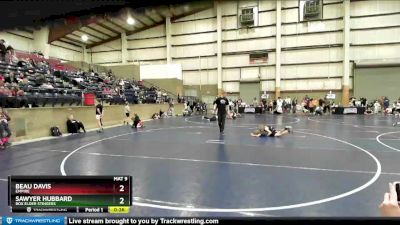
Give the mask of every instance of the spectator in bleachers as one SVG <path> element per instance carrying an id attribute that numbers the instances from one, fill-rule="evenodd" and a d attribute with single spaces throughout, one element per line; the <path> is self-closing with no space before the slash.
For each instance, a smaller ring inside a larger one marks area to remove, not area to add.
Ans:
<path id="1" fill-rule="evenodd" d="M 36 62 L 32 59 L 28 59 L 28 63 L 29 61 L 28 66 L 32 68 L 36 68 L 37 66 Z"/>
<path id="2" fill-rule="evenodd" d="M 17 64 L 19 60 L 16 55 L 15 52 L 15 50 L 11 48 L 9 51 L 9 58 L 8 56 L 9 60 L 9 63 L 12 64 Z"/>
<path id="3" fill-rule="evenodd" d="M 11 87 L 11 92 L 13 97 L 16 97 L 16 99 L 14 99 L 11 101 L 12 107 L 22 107 L 26 106 L 28 102 L 28 98 L 25 96 L 25 92 L 23 90 L 22 91 L 18 85 Z"/>
<path id="4" fill-rule="evenodd" d="M 5 86 L 4 77 L 2 76 L 0 76 L 0 96 L 12 96 L 12 92 L 6 87 Z"/>
<path id="5" fill-rule="evenodd" d="M 54 85 L 53 87 L 49 82 L 45 82 L 39 87 L 47 89 L 54 89 Z"/>
<path id="6" fill-rule="evenodd" d="M 109 87 L 104 87 L 103 92 L 104 95 L 108 97 L 111 97 L 112 93 L 112 89 Z"/>
<path id="7" fill-rule="evenodd" d="M 27 67 L 27 61 L 23 59 L 19 59 L 17 63 L 17 66 L 23 68 Z"/>
<path id="8" fill-rule="evenodd" d="M 37 86 L 40 86 L 46 83 L 46 80 L 44 75 L 42 74 L 36 73 L 35 76 L 35 82 Z"/>
<path id="9" fill-rule="evenodd" d="M 11 91 L 13 96 L 25 96 L 25 92 L 19 88 L 18 84 L 17 86 L 13 86 Z"/>
<path id="10" fill-rule="evenodd" d="M 163 94 L 163 97 L 164 103 L 168 101 L 167 100 L 168 96 L 166 92 L 163 92 L 162 96 Z"/>
<path id="11" fill-rule="evenodd" d="M 121 88 L 124 86 L 125 86 L 125 81 L 122 79 L 121 78 L 118 82 L 118 85 L 122 87 Z"/>
<path id="12" fill-rule="evenodd" d="M 16 81 L 12 82 L 10 85 L 10 83 L 6 83 L 11 90 L 13 89 L 11 88 L 18 87 L 19 87 L 18 83 L 16 82 L 18 81 Z"/>
<path id="13" fill-rule="evenodd" d="M 109 77 L 105 77 L 103 80 L 104 83 L 107 84 L 111 83 L 111 81 Z"/>
<path id="14" fill-rule="evenodd" d="M 21 83 L 23 85 L 29 85 L 29 81 L 28 78 L 23 75 L 19 78 L 22 78 Z"/>
<path id="15" fill-rule="evenodd" d="M 2 38 L 0 41 L 0 61 L 1 61 L 5 62 L 6 60 L 6 56 L 5 58 L 6 54 L 6 49 L 5 42 Z"/>
<path id="16" fill-rule="evenodd" d="M 22 72 L 20 73 L 19 74 L 15 76 L 17 81 L 17 83 L 22 83 L 22 82 L 24 78 L 25 77 L 23 73 Z"/>
<path id="17" fill-rule="evenodd" d="M 5 81 L 6 83 L 10 83 L 17 82 L 17 79 L 13 72 L 10 72 L 9 74 L 5 76 Z"/>
<path id="18" fill-rule="evenodd" d="M 14 50 L 11 45 L 10 45 L 6 42 L 4 41 L 6 40 L 1 39 L 0 42 L 0 61 L 6 62 L 6 54 L 8 53 L 10 56 L 11 54 Z"/>
<path id="19" fill-rule="evenodd" d="M 10 57 L 14 52 L 14 51 L 13 47 L 9 44 L 5 42 L 6 52 L 6 54 L 7 52 Z"/>
<path id="20" fill-rule="evenodd" d="M 162 93 L 159 89 L 157 92 L 157 102 L 160 104 L 161 103 Z"/>
<path id="21" fill-rule="evenodd" d="M 120 91 L 120 87 L 116 86 L 115 85 L 114 90 L 116 94 L 117 95 L 121 96 L 122 94 L 121 89 Z"/>

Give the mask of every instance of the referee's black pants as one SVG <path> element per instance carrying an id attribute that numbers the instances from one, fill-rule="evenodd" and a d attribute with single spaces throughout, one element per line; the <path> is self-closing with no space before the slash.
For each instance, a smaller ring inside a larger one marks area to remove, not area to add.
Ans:
<path id="1" fill-rule="evenodd" d="M 224 131 L 225 120 L 226 118 L 226 113 L 222 114 L 218 114 L 218 125 L 221 133 L 222 132 Z"/>

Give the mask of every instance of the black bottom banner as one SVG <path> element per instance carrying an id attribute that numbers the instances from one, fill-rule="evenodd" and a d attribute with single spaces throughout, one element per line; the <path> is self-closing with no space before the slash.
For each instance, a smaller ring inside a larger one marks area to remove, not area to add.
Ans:
<path id="1" fill-rule="evenodd" d="M 204 225 L 225 224 L 229 225 L 240 224 L 284 224 L 297 225 L 302 224 L 311 225 L 313 224 L 318 225 L 333 224 L 343 223 L 355 224 L 359 223 L 364 225 L 369 224 L 382 224 L 382 222 L 386 224 L 394 224 L 399 225 L 400 219 L 376 218 L 345 218 L 341 219 L 333 218 L 285 218 L 281 219 L 273 218 L 239 218 L 235 219 L 229 218 L 181 218 L 177 217 L 173 218 L 168 217 L 164 218 L 162 217 L 146 218 L 126 217 L 68 217 L 66 223 L 68 225 L 78 225 L 84 224 L 88 225 L 92 224 L 95 225 L 99 224 L 104 225 L 155 225 L 178 224 L 195 224 Z"/>

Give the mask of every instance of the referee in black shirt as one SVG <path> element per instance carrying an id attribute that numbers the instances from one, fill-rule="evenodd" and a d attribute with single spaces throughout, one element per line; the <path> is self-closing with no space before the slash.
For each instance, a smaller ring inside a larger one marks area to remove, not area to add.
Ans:
<path id="1" fill-rule="evenodd" d="M 225 94 L 224 92 L 215 100 L 214 105 L 214 114 L 216 110 L 217 111 L 218 119 L 218 123 L 221 135 L 222 133 L 223 135 L 226 116 L 229 111 L 229 102 L 227 98 L 226 99 Z"/>

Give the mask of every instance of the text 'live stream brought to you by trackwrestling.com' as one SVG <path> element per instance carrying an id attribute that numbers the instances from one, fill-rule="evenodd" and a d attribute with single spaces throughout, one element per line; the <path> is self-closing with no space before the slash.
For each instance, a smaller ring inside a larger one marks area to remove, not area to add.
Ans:
<path id="1" fill-rule="evenodd" d="M 172 224 L 197 224 L 201 225 L 210 224 L 220 224 L 219 219 L 205 218 L 164 218 L 160 217 L 156 218 L 144 218 L 122 217 L 29 217 L 19 216 L 17 217 L 4 217 L 0 220 L 3 225 L 57 225 L 149 225 Z"/>

